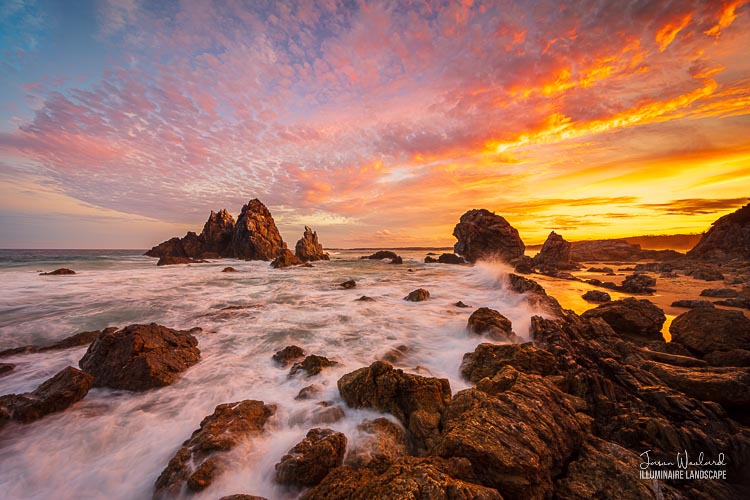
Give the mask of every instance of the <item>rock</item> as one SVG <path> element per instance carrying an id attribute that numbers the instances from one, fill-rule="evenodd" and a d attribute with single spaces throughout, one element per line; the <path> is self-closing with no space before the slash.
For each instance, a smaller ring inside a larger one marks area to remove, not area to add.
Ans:
<path id="1" fill-rule="evenodd" d="M 77 273 L 76 272 L 70 269 L 64 268 L 60 268 L 53 271 L 40 273 L 40 275 L 44 276 L 51 275 L 74 275 Z"/>
<path id="2" fill-rule="evenodd" d="M 610 302 L 612 297 L 606 292 L 601 291 L 597 290 L 589 290 L 582 295 L 583 299 L 588 301 L 597 303 Z"/>
<path id="3" fill-rule="evenodd" d="M 528 278 L 511 273 L 507 277 L 506 283 L 509 289 L 517 293 L 526 295 L 528 303 L 533 306 L 542 308 L 551 314 L 558 315 L 562 313 L 562 308 L 556 299 L 548 295 L 542 286 L 535 281 Z"/>
<path id="4" fill-rule="evenodd" d="M 440 420 L 442 412 L 450 400 L 450 386 L 447 379 L 428 378 L 405 373 L 389 364 L 381 361 L 376 361 L 368 367 L 361 368 L 345 375 L 338 380 L 338 387 L 342 398 L 347 405 L 354 408 L 372 408 L 390 413 L 403 423 L 412 440 L 417 451 L 425 451 L 431 447 L 440 429 Z"/>
<path id="5" fill-rule="evenodd" d="M 207 258 L 234 257 L 230 245 L 235 228 L 235 222 L 231 215 L 224 209 L 215 214 L 212 210 L 204 227 L 202 232 L 199 236 L 194 232 L 188 232 L 185 237 L 181 238 L 174 237 L 154 247 L 144 254 L 148 256 L 161 258 L 166 257 L 180 257 L 196 259 Z"/>
<path id="6" fill-rule="evenodd" d="M 404 296 L 404 300 L 411 301 L 415 302 L 424 301 L 430 298 L 430 293 L 426 289 L 420 288 L 410 292 L 405 298 Z"/>
<path id="7" fill-rule="evenodd" d="M 14 370 L 16 365 L 11 363 L 0 363 L 0 376 L 6 375 L 7 374 Z"/>
<path id="8" fill-rule="evenodd" d="M 750 409 L 750 371 L 744 368 L 710 368 L 694 367 L 688 368 L 672 366 L 654 362 L 647 362 L 642 365 L 643 369 L 652 373 L 671 387 L 701 401 L 711 401 L 716 402 L 728 409 L 746 412 Z"/>
<path id="9" fill-rule="evenodd" d="M 512 330 L 512 325 L 510 321 L 497 311 L 486 307 L 482 307 L 474 311 L 471 315 L 468 320 L 467 328 L 472 332 L 479 335 L 486 334 L 493 339 L 511 342 L 517 342 L 520 340 Z"/>
<path id="10" fill-rule="evenodd" d="M 364 295 L 355 300 L 357 301 L 366 302 L 374 302 L 375 300 L 374 298 L 367 296 Z"/>
<path id="11" fill-rule="evenodd" d="M 170 385 L 179 378 L 179 374 L 200 360 L 200 352 L 197 346 L 198 342 L 192 334 L 187 331 L 178 331 L 152 323 L 148 325 L 130 325 L 119 331 L 102 333 L 92 343 L 79 363 L 80 367 L 95 377 L 94 386 L 139 391 Z"/>
<path id="12" fill-rule="evenodd" d="M 472 263 L 483 258 L 497 258 L 503 261 L 509 262 L 520 258 L 524 255 L 525 247 L 517 231 L 502 217 L 484 209 L 471 210 L 463 214 L 454 229 L 453 235 L 458 240 L 454 247 L 454 252 Z"/>
<path id="13" fill-rule="evenodd" d="M 297 359 L 305 357 L 305 351 L 300 347 L 295 345 L 285 346 L 282 350 L 276 352 L 272 357 L 274 361 L 283 367 L 287 366 Z"/>
<path id="14" fill-rule="evenodd" d="M 703 358 L 707 363 L 713 366 L 750 367 L 750 350 L 742 349 L 733 349 L 726 351 L 713 351 L 706 354 Z"/>
<path id="15" fill-rule="evenodd" d="M 305 400 L 312 399 L 316 395 L 323 391 L 320 385 L 314 384 L 305 387 L 301 389 L 295 398 L 295 400 Z"/>
<path id="16" fill-rule="evenodd" d="M 690 308 L 688 309 L 699 308 L 710 308 L 715 307 L 713 303 L 707 300 L 687 299 L 683 299 L 672 302 L 671 307 Z"/>
<path id="17" fill-rule="evenodd" d="M 203 260 L 197 260 L 190 258 L 184 257 L 164 256 L 166 257 L 161 257 L 157 263 L 157 266 L 178 265 L 182 264 L 186 264 L 203 263 L 207 261 Z"/>
<path id="18" fill-rule="evenodd" d="M 406 345 L 402 344 L 386 352 L 379 360 L 393 364 L 400 361 L 408 355 L 413 349 Z"/>
<path id="19" fill-rule="evenodd" d="M 23 394 L 11 394 L 0 397 L 0 427 L 2 427 L 6 420 L 12 420 L 24 423 L 28 423 L 39 419 L 51 413 L 63 411 L 86 396 L 93 383 L 93 376 L 73 367 L 67 367 L 45 382 L 32 392 Z"/>
<path id="20" fill-rule="evenodd" d="M 750 203 L 730 214 L 717 219 L 712 226 L 701 238 L 697 245 L 687 253 L 688 257 L 704 260 L 708 259 L 727 260 L 735 258 L 746 261 L 750 259 Z"/>
<path id="21" fill-rule="evenodd" d="M 347 439 L 344 434 L 328 429 L 313 428 L 309 431 L 304 440 L 293 447 L 275 466 L 276 474 L 276 481 L 281 484 L 308 487 L 317 486 L 332 469 L 341 465 L 346 451 Z"/>
<path id="22" fill-rule="evenodd" d="M 724 275 L 719 271 L 715 269 L 705 268 L 700 268 L 689 272 L 685 274 L 692 277 L 695 279 L 706 281 L 719 281 L 724 280 Z"/>
<path id="23" fill-rule="evenodd" d="M 514 270 L 514 272 L 522 274 L 530 274 L 534 272 L 533 265 L 534 267 L 533 259 L 530 257 L 525 255 L 515 260 L 516 264 Z"/>
<path id="24" fill-rule="evenodd" d="M 709 365 L 706 361 L 693 357 L 688 352 L 687 355 L 680 355 L 668 353 L 661 351 L 653 351 L 645 346 L 637 350 L 640 355 L 649 360 L 680 367 L 705 367 Z"/>
<path id="25" fill-rule="evenodd" d="M 464 308 L 469 308 L 472 307 L 466 304 L 461 301 L 459 301 L 454 304 L 455 307 Z"/>
<path id="26" fill-rule="evenodd" d="M 576 242 L 572 243 L 571 248 L 571 260 L 578 262 L 624 261 L 630 261 L 642 259 L 641 245 L 628 243 L 627 241 L 620 239 L 611 239 L 609 240 L 596 240 Z"/>
<path id="27" fill-rule="evenodd" d="M 399 264 L 403 264 L 403 260 L 402 257 L 398 256 L 391 260 L 390 264 L 394 264 L 398 265 Z"/>
<path id="28" fill-rule="evenodd" d="M 653 288 L 656 284 L 656 279 L 644 274 L 632 274 L 634 275 L 627 276 L 618 290 L 628 293 L 637 294 L 653 294 L 656 290 Z"/>
<path id="29" fill-rule="evenodd" d="M 492 378 L 506 366 L 511 366 L 517 370 L 525 373 L 545 376 L 558 374 L 557 363 L 553 355 L 546 351 L 537 348 L 531 343 L 498 345 L 494 344 L 484 343 L 477 346 L 474 352 L 464 354 L 461 366 L 461 373 L 463 377 L 475 384 L 484 378 Z"/>
<path id="30" fill-rule="evenodd" d="M 299 371 L 305 371 L 308 378 L 318 374 L 325 368 L 333 366 L 339 363 L 322 356 L 313 355 L 309 355 L 301 362 L 295 363 L 290 370 L 289 377 L 296 375 Z"/>
<path id="31" fill-rule="evenodd" d="M 310 420 L 312 424 L 317 425 L 332 424 L 341 420 L 346 416 L 345 412 L 341 406 L 328 406 L 322 408 L 316 409 L 313 413 L 311 420 Z"/>
<path id="32" fill-rule="evenodd" d="M 233 267 L 226 267 L 221 271 L 226 273 L 229 272 L 237 272 L 237 270 Z"/>
<path id="33" fill-rule="evenodd" d="M 596 318 L 602 318 L 617 334 L 644 339 L 662 339 L 661 330 L 666 318 L 662 310 L 649 301 L 644 299 L 627 298 L 606 303 L 584 312 L 581 317 L 585 319 Z"/>
<path id="34" fill-rule="evenodd" d="M 434 457 L 425 458 L 403 457 L 388 466 L 376 469 L 367 467 L 355 469 L 347 466 L 339 467 L 330 472 L 319 485 L 307 491 L 300 499 L 305 500 L 314 500 L 321 499 L 332 500 L 365 499 L 430 499 L 471 500 L 502 500 L 502 496 L 495 490 L 457 478 L 453 475 L 472 475 L 471 468 L 467 460 L 455 459 L 447 460 Z"/>
<path id="35" fill-rule="evenodd" d="M 296 266 L 304 263 L 297 257 L 288 249 L 284 249 L 280 251 L 279 256 L 271 262 L 271 267 L 277 269 L 292 266 Z"/>
<path id="36" fill-rule="evenodd" d="M 729 288 L 716 288 L 714 289 L 705 289 L 699 294 L 702 296 L 714 298 L 735 298 L 739 296 L 739 291 Z"/>
<path id="37" fill-rule="evenodd" d="M 257 436 L 261 434 L 266 423 L 276 410 L 275 405 L 265 405 L 262 401 L 246 400 L 238 402 L 218 405 L 213 413 L 202 420 L 200 426 L 180 448 L 156 481 L 154 499 L 176 498 L 185 484 L 190 491 L 200 491 L 208 487 L 225 468 L 225 453 L 250 436 Z"/>
<path id="38" fill-rule="evenodd" d="M 649 481 L 641 480 L 636 465 L 644 461 L 640 455 L 614 443 L 591 436 L 582 446 L 580 451 L 573 461 L 568 464 L 566 474 L 555 481 L 555 497 L 560 498 L 582 500 L 595 498 L 600 499 L 611 499 L 632 500 L 672 498 L 678 497 L 672 493 L 668 496 L 662 496 L 662 492 L 671 491 L 670 487 L 658 480 Z"/>
<path id="39" fill-rule="evenodd" d="M 548 267 L 556 269 L 570 269 L 576 266 L 571 260 L 571 244 L 562 237 L 553 231 L 549 235 L 538 254 L 533 259 L 533 263 L 535 267 Z"/>
<path id="40" fill-rule="evenodd" d="M 356 287 L 356 282 L 353 280 L 350 280 L 340 283 L 339 287 L 346 289 L 351 289 Z"/>
<path id="41" fill-rule="evenodd" d="M 438 263 L 438 259 L 436 259 L 428 255 L 428 256 L 425 257 L 424 262 L 425 263 Z"/>
<path id="42" fill-rule="evenodd" d="M 350 449 L 345 461 L 346 465 L 354 468 L 369 467 L 384 467 L 402 457 L 407 456 L 409 451 L 406 435 L 403 429 L 398 425 L 383 417 L 372 420 L 368 420 L 357 426 L 363 435 L 357 440 L 354 449 Z"/>
<path id="43" fill-rule="evenodd" d="M 264 204 L 257 199 L 253 199 L 243 206 L 242 210 L 237 222 L 230 246 L 232 256 L 243 260 L 272 260 L 279 256 L 287 247 L 282 238 L 271 214 Z"/>
<path id="44" fill-rule="evenodd" d="M 295 255 L 300 261 L 305 262 L 324 260 L 329 260 L 330 258 L 328 254 L 324 251 L 322 246 L 318 240 L 317 232 L 312 231 L 311 227 L 305 226 L 304 232 L 302 238 L 297 241 L 295 248 Z"/>
<path id="45" fill-rule="evenodd" d="M 735 307 L 739 308 L 750 309 L 750 299 L 746 298 L 732 298 L 716 301 L 715 304 L 730 307 Z"/>
<path id="46" fill-rule="evenodd" d="M 446 409 L 442 420 L 443 432 L 432 453 L 438 456 L 467 458 L 471 463 L 473 471 L 481 484 L 497 489 L 506 498 L 552 498 L 553 479 L 563 472 L 566 464 L 580 449 L 586 431 L 588 420 L 578 415 L 570 398 L 542 377 L 519 372 L 507 365 L 491 379 L 485 377 L 477 386 L 457 393 Z"/>
<path id="47" fill-rule="evenodd" d="M 234 495 L 223 496 L 218 500 L 268 500 L 267 498 L 258 496 L 243 494 L 232 494 Z"/>
<path id="48" fill-rule="evenodd" d="M 379 260 L 386 259 L 394 259 L 399 257 L 395 252 L 391 251 L 382 250 L 374 253 L 368 256 L 363 256 L 359 258 L 362 259 Z"/>
<path id="49" fill-rule="evenodd" d="M 449 264 L 463 264 L 467 262 L 461 257 L 457 255 L 450 253 L 444 253 L 436 260 L 440 263 Z"/>
<path id="50" fill-rule="evenodd" d="M 21 354 L 37 353 L 55 350 L 60 350 L 82 346 L 90 343 L 103 333 L 112 333 L 118 329 L 115 327 L 108 327 L 102 331 L 100 330 L 80 332 L 64 339 L 48 344 L 39 346 L 35 345 L 30 345 L 8 349 L 0 351 L 0 357 Z"/>
<path id="51" fill-rule="evenodd" d="M 608 267 L 603 267 L 599 268 L 595 267 L 590 267 L 592 268 L 587 269 L 587 272 L 597 273 L 604 274 L 614 274 L 614 270 L 612 268 Z"/>
<path id="52" fill-rule="evenodd" d="M 670 332 L 672 336 L 672 342 L 684 345 L 691 351 L 700 355 L 704 355 L 714 351 L 726 351 L 736 349 L 750 350 L 750 320 L 738 311 L 732 311 L 715 308 L 700 308 L 691 310 L 676 317 L 670 325 Z"/>

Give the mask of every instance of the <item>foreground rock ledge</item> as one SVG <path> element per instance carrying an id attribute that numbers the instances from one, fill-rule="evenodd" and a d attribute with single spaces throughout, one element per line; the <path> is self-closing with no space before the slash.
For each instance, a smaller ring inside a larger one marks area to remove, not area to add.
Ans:
<path id="1" fill-rule="evenodd" d="M 136 391 L 142 391 L 172 384 L 178 379 L 181 372 L 200 361 L 200 352 L 197 347 L 198 341 L 191 333 L 201 330 L 179 331 L 153 323 L 146 325 L 135 324 L 114 332 L 104 332 L 92 342 L 79 364 L 82 369 L 94 375 L 94 385 L 98 387 L 106 387 Z"/>

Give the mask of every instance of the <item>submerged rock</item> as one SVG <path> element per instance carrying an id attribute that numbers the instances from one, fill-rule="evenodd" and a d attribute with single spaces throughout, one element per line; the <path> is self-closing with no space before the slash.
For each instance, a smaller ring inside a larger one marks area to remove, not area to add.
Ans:
<path id="1" fill-rule="evenodd" d="M 323 246 L 319 242 L 317 232 L 312 231 L 311 227 L 305 226 L 303 235 L 301 239 L 297 241 L 295 248 L 295 254 L 298 259 L 303 262 L 306 262 L 330 259 L 329 255 L 323 250 Z"/>
<path id="2" fill-rule="evenodd" d="M 313 428 L 309 431 L 303 441 L 294 446 L 275 466 L 277 483 L 305 487 L 316 486 L 333 469 L 341 465 L 346 451 L 347 439 L 344 434 L 328 429 Z"/>
<path id="3" fill-rule="evenodd" d="M 351 279 L 346 281 L 339 284 L 340 287 L 344 289 L 351 289 L 356 287 L 356 281 Z"/>
<path id="4" fill-rule="evenodd" d="M 450 386 L 447 379 L 428 378 L 405 373 L 385 362 L 377 361 L 367 367 L 358 369 L 341 377 L 338 382 L 338 388 L 342 398 L 352 408 L 372 408 L 390 413 L 403 423 L 418 451 L 424 451 L 431 447 L 439 431 L 441 414 L 450 399 Z"/>
<path id="5" fill-rule="evenodd" d="M 305 351 L 300 347 L 295 345 L 285 346 L 282 350 L 276 352 L 272 357 L 274 361 L 283 367 L 285 367 L 292 363 L 294 360 L 302 358 L 305 356 Z"/>
<path id="6" fill-rule="evenodd" d="M 295 363 L 290 370 L 289 377 L 292 377 L 301 371 L 306 372 L 308 378 L 318 374 L 325 368 L 334 366 L 339 363 L 322 356 L 314 355 L 306 356 L 303 361 Z"/>
<path id="7" fill-rule="evenodd" d="M 210 485 L 213 481 L 227 466 L 225 452 L 232 449 L 245 438 L 262 434 L 265 424 L 276 411 L 275 405 L 267 405 L 260 401 L 246 400 L 238 402 L 218 405 L 213 413 L 202 420 L 199 427 L 181 447 L 158 478 L 155 484 L 154 499 L 176 498 L 185 485 L 191 491 L 201 491 Z"/>
<path id="8" fill-rule="evenodd" d="M 380 467 L 386 467 L 400 457 L 407 456 L 409 451 L 406 434 L 400 426 L 383 417 L 372 420 L 368 420 L 359 425 L 358 429 L 364 436 L 360 436 L 354 449 L 350 449 L 345 461 L 346 465 L 354 468 L 369 467 L 375 468 Z"/>
<path id="9" fill-rule="evenodd" d="M 0 363 L 0 376 L 6 375 L 7 374 L 14 370 L 16 365 L 11 363 Z"/>
<path id="10" fill-rule="evenodd" d="M 230 266 L 231 267 L 226 267 L 221 271 L 224 272 L 237 272 L 237 268 L 236 270 L 235 268 Z"/>
<path id="11" fill-rule="evenodd" d="M 50 272 L 43 272 L 39 274 L 43 276 L 54 275 L 74 275 L 77 273 L 76 272 L 70 269 L 66 268 L 60 268 Z"/>
<path id="12" fill-rule="evenodd" d="M 90 343 L 103 333 L 111 333 L 119 329 L 115 327 L 109 327 L 103 330 L 87 331 L 81 332 L 52 343 L 44 345 L 30 345 L 8 349 L 0 351 L 0 357 L 21 354 L 37 353 L 55 350 L 60 350 L 82 346 Z"/>
<path id="13" fill-rule="evenodd" d="M 405 298 L 404 296 L 404 300 L 416 302 L 428 300 L 430 297 L 430 293 L 426 289 L 420 288 L 410 292 Z"/>
<path id="14" fill-rule="evenodd" d="M 454 252 L 472 263 L 483 258 L 496 258 L 508 262 L 520 258 L 524 255 L 525 247 L 517 231 L 502 217 L 484 209 L 474 209 L 463 214 L 454 229 L 453 235 L 458 240 L 454 247 Z"/>
<path id="15" fill-rule="evenodd" d="M 170 385 L 178 379 L 181 372 L 200 361 L 200 352 L 197 347 L 198 341 L 189 331 L 178 331 L 152 323 L 147 325 L 130 325 L 118 331 L 103 333 L 94 340 L 79 363 L 80 367 L 95 376 L 94 386 L 139 391 Z"/>
<path id="16" fill-rule="evenodd" d="M 459 302 L 454 303 L 454 306 L 460 308 L 468 308 L 472 307 L 468 305 L 461 301 L 457 301 Z"/>
<path id="17" fill-rule="evenodd" d="M 395 252 L 391 251 L 384 250 L 380 250 L 368 256 L 363 256 L 359 258 L 362 259 L 379 260 L 386 259 L 394 259 L 399 257 Z"/>
<path id="18" fill-rule="evenodd" d="M 661 330 L 666 318 L 662 310 L 649 301 L 644 299 L 638 300 L 631 297 L 606 303 L 582 313 L 581 317 L 586 319 L 593 318 L 602 318 L 617 334 L 646 339 L 662 339 Z"/>
<path id="19" fill-rule="evenodd" d="M 205 260 L 197 260 L 192 258 L 182 257 L 168 256 L 164 256 L 166 257 L 161 257 L 157 263 L 157 266 L 178 265 L 182 264 L 205 263 Z"/>
<path id="20" fill-rule="evenodd" d="M 472 332 L 479 335 L 486 334 L 493 339 L 511 342 L 517 342 L 520 340 L 512 330 L 512 325 L 510 321 L 497 311 L 486 307 L 482 307 L 474 311 L 471 315 L 468 320 L 467 328 Z"/>
<path id="21" fill-rule="evenodd" d="M 271 213 L 264 204 L 257 199 L 253 199 L 243 206 L 241 213 L 237 221 L 230 246 L 232 256 L 245 260 L 272 260 L 279 256 L 283 250 L 287 248 L 279 232 Z"/>
<path id="22" fill-rule="evenodd" d="M 73 367 L 67 367 L 29 393 L 0 396 L 0 428 L 9 420 L 27 423 L 37 420 L 51 413 L 62 411 L 84 398 L 93 384 L 94 376 Z"/>
<path id="23" fill-rule="evenodd" d="M 697 308 L 684 313 L 676 317 L 670 325 L 670 331 L 672 338 L 672 342 L 682 344 L 695 353 L 702 355 L 715 351 L 726 351 L 734 349 L 750 349 L 750 320 L 738 311 L 732 311 L 715 308 Z"/>

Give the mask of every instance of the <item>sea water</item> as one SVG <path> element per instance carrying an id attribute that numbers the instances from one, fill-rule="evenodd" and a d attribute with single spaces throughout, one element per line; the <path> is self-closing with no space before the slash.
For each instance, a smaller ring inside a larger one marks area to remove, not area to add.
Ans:
<path id="1" fill-rule="evenodd" d="M 423 264 L 424 252 L 401 252 L 403 265 L 357 258 L 368 252 L 334 251 L 330 262 L 316 262 L 312 268 L 271 269 L 267 262 L 224 259 L 203 264 L 157 267 L 154 260 L 134 251 L 2 251 L 0 258 L 0 349 L 55 341 L 81 331 L 154 322 L 176 329 L 203 328 L 197 336 L 202 359 L 171 386 L 142 393 L 96 388 L 72 408 L 27 425 L 9 424 L 0 433 L 0 490 L 2 498 L 77 499 L 150 499 L 154 482 L 179 447 L 218 404 L 253 399 L 277 405 L 277 412 L 266 426 L 266 432 L 243 443 L 229 453 L 229 469 L 208 488 L 190 498 L 214 500 L 224 495 L 243 493 L 282 499 L 298 497 L 301 491 L 280 486 L 273 481 L 275 463 L 313 427 L 327 427 L 346 433 L 350 449 L 361 439 L 357 427 L 362 421 L 384 415 L 373 411 L 348 409 L 339 397 L 336 382 L 344 374 L 370 364 L 391 349 L 406 344 L 410 353 L 395 365 L 408 372 L 449 379 L 453 394 L 469 385 L 460 375 L 461 358 L 486 339 L 466 331 L 467 318 L 475 308 L 485 306 L 498 310 L 512 321 L 515 332 L 527 339 L 531 315 L 542 313 L 528 306 L 523 296 L 507 290 L 503 283 L 509 269 L 494 263 L 467 265 Z M 66 366 L 77 366 L 87 347 L 7 357 L 0 361 L 17 364 L 15 370 L 0 379 L 0 394 L 29 392 Z M 339 363 L 312 378 L 288 376 L 289 370 L 276 365 L 270 356 L 291 343 Z M 331 401 L 345 409 L 345 418 L 333 424 L 311 424 L 310 419 L 322 401 Z M 322 386 L 323 392 L 307 402 L 294 400 L 300 389 L 314 383 Z M 428 289 L 430 300 L 410 303 L 403 298 L 416 288 Z M 74 268 L 76 276 L 41 276 L 37 273 L 61 267 Z M 355 289 L 344 290 L 337 285 L 352 278 L 358 283 Z M 221 273 L 226 265 L 237 269 L 237 273 Z M 453 305 L 459 300 L 473 307 L 464 309 Z M 363 294 L 375 301 L 356 301 Z"/>

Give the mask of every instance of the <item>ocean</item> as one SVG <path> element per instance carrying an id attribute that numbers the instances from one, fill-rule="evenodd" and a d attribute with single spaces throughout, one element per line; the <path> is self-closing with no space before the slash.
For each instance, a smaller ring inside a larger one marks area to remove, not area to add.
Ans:
<path id="1" fill-rule="evenodd" d="M 422 263 L 428 250 L 399 251 L 405 262 L 401 265 L 357 258 L 371 251 L 332 251 L 331 261 L 313 263 L 314 267 L 271 269 L 268 262 L 225 259 L 202 264 L 156 267 L 156 260 L 132 250 L 1 250 L 0 255 L 0 350 L 28 344 L 44 344 L 81 331 L 154 322 L 176 329 L 203 328 L 198 338 L 202 359 L 171 386 L 142 393 L 96 388 L 72 408 L 27 425 L 9 424 L 0 436 L 0 489 L 3 498 L 76 499 L 150 499 L 154 482 L 181 444 L 219 404 L 253 398 L 279 406 L 264 435 L 232 450 L 232 467 L 211 486 L 191 498 L 213 500 L 227 494 L 244 493 L 275 499 L 295 498 L 300 492 L 273 483 L 274 464 L 313 427 L 328 427 L 346 433 L 351 448 L 359 438 L 358 423 L 386 414 L 347 408 L 338 395 L 336 381 L 344 374 L 368 365 L 392 349 L 406 344 L 411 350 L 396 366 L 409 372 L 449 379 L 453 394 L 469 385 L 459 374 L 462 356 L 487 340 L 466 331 L 467 318 L 476 307 L 493 307 L 511 320 L 518 336 L 527 337 L 531 315 L 543 313 L 528 306 L 523 297 L 504 288 L 504 276 L 511 270 L 498 263 L 481 263 L 471 266 Z M 0 378 L 0 394 L 29 392 L 66 366 L 77 366 L 87 347 L 14 356 L 0 360 L 18 365 L 14 371 Z M 292 343 L 338 363 L 315 377 L 291 377 L 270 359 L 275 352 Z M 321 401 L 330 401 L 343 407 L 346 417 L 332 424 L 311 424 Z M 300 389 L 313 383 L 324 387 L 319 397 L 305 401 L 294 400 Z M 409 302 L 402 299 L 416 288 L 426 288 L 432 296 L 425 302 Z M 39 272 L 64 267 L 76 270 L 75 276 L 39 276 Z M 358 283 L 355 289 L 341 289 L 338 284 L 352 278 Z M 237 273 L 221 273 L 226 265 L 238 269 Z M 459 300 L 473 308 L 454 307 Z M 376 300 L 356 301 L 363 294 Z"/>

